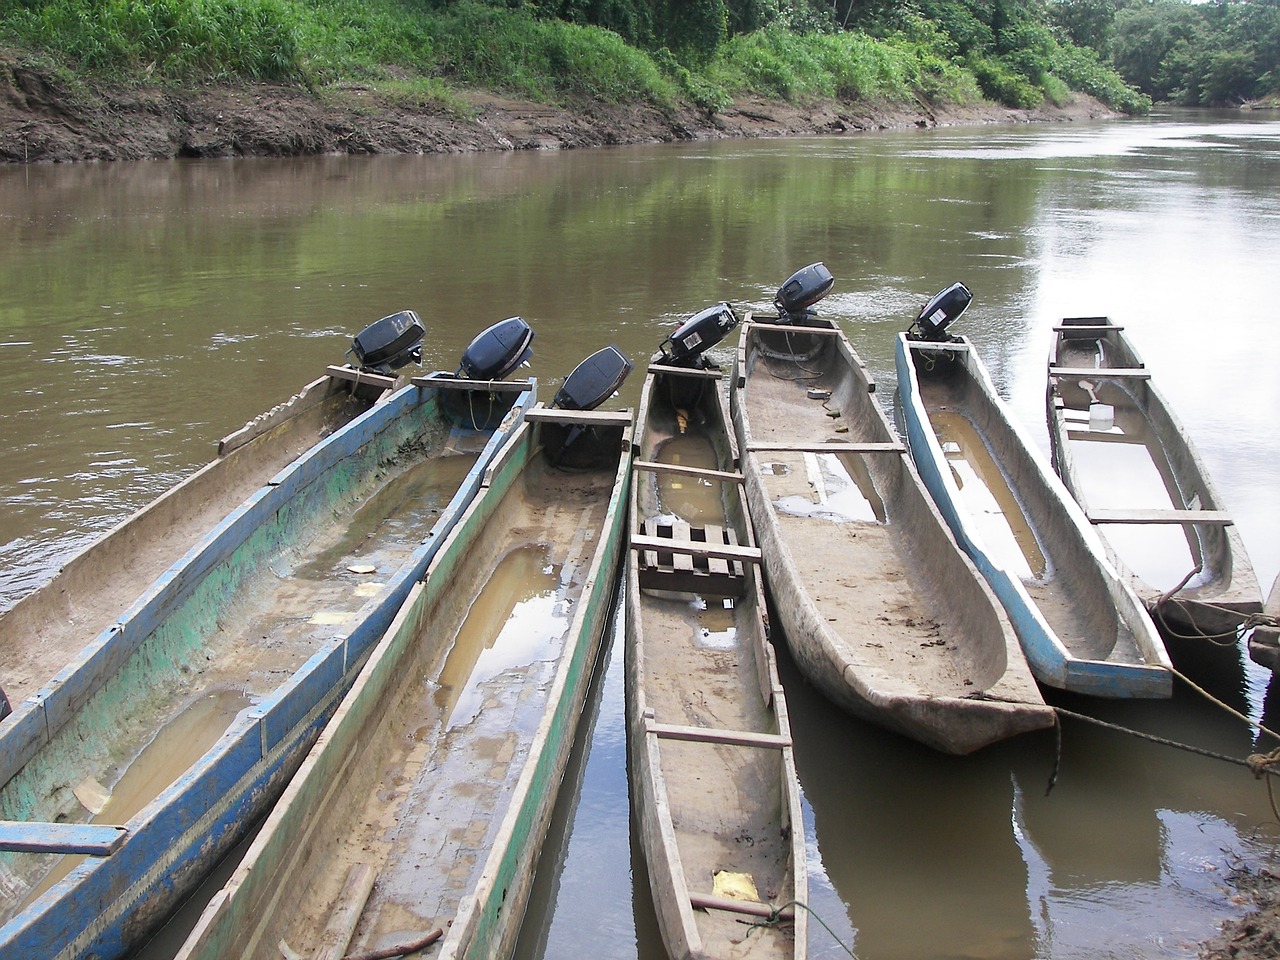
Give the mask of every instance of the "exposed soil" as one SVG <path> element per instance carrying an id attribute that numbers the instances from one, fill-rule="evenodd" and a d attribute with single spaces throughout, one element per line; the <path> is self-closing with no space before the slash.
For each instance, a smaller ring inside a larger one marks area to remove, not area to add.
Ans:
<path id="1" fill-rule="evenodd" d="M 1116 114 L 1083 95 L 1067 107 L 1013 110 L 990 104 L 968 107 L 938 107 L 829 102 L 799 105 L 753 99 L 737 102 L 723 112 L 590 103 L 562 106 L 528 103 L 485 92 L 462 93 L 469 110 L 453 111 L 441 105 L 408 104 L 354 84 L 319 96 L 299 87 L 272 85 L 176 87 L 90 87 L 66 82 L 12 53 L 0 50 L 0 162 L 50 162 L 340 154 L 424 154 L 526 149 L 551 149 L 728 138 L 847 133 L 880 129 L 1103 118 Z"/>

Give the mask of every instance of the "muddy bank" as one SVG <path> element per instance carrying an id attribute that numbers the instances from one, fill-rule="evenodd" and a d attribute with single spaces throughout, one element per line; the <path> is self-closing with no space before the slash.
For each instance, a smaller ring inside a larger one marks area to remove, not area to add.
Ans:
<path id="1" fill-rule="evenodd" d="M 896 128 L 1103 118 L 1117 115 L 1085 96 L 1065 107 L 1015 111 L 995 105 L 931 108 L 922 103 L 910 107 L 828 102 L 802 106 L 762 100 L 741 101 L 722 112 L 584 103 L 567 108 L 529 103 L 482 92 L 463 93 L 466 109 L 404 103 L 355 84 L 317 96 L 302 88 L 267 84 L 242 86 L 90 88 L 68 83 L 13 56 L 0 53 L 0 162 L 17 163 L 231 157 L 276 157 L 327 154 L 425 154 L 527 149 L 552 149 L 729 138 L 844 133 Z"/>

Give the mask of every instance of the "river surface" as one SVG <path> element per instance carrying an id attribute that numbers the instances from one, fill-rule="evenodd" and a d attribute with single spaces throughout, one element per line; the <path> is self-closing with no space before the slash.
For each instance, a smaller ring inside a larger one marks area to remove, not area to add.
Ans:
<path id="1" fill-rule="evenodd" d="M 531 368 L 547 401 L 576 361 L 612 341 L 638 363 L 618 402 L 636 405 L 646 357 L 688 315 L 720 300 L 762 309 L 791 272 L 821 259 L 838 279 L 821 312 L 842 325 L 893 403 L 893 339 L 934 291 L 962 279 L 976 300 L 954 329 L 975 341 L 999 389 L 1045 451 L 1045 365 L 1053 324 L 1064 315 L 1108 315 L 1125 325 L 1194 440 L 1237 520 L 1265 593 L 1280 568 L 1280 384 L 1272 348 L 1280 262 L 1280 119 L 1274 114 L 1195 113 L 1112 122 L 931 130 L 854 136 L 501 155 L 94 164 L 0 169 L 0 609 L 50 577 L 66 558 L 211 457 L 216 441 L 343 358 L 353 335 L 379 316 L 414 308 L 428 325 L 424 367 L 451 370 L 474 334 L 505 316 L 522 315 L 537 331 Z M 1240 766 L 1067 720 L 1059 756 L 1052 733 L 1006 742 L 967 758 L 948 758 L 839 714 L 783 662 L 804 799 L 811 874 L 811 956 L 877 958 L 1189 957 L 1223 920 L 1242 913 L 1226 881 L 1233 864 L 1270 857 L 1280 833 L 1265 785 Z M 642 861 L 629 823 L 620 639 L 608 645 L 517 953 L 521 957 L 655 958 L 662 953 Z M 1057 699 L 1070 709 L 1236 759 L 1255 749 L 1251 727 L 1179 682 L 1172 702 L 1116 704 Z M 1268 676 L 1235 646 L 1224 651 L 1176 648 L 1174 661 L 1217 698 L 1256 721 L 1264 713 Z M 172 952 L 178 924 L 148 953 Z"/>

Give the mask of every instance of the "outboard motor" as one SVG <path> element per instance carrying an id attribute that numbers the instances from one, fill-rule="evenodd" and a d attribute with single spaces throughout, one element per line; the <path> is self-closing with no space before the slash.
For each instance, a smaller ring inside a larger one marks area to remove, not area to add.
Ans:
<path id="1" fill-rule="evenodd" d="M 496 323 L 477 336 L 468 347 L 461 359 L 459 375 L 478 380 L 501 380 L 529 360 L 532 354 L 531 343 L 535 333 L 526 321 L 517 316 Z"/>
<path id="2" fill-rule="evenodd" d="M 740 321 L 729 304 L 723 302 L 699 312 L 687 320 L 660 345 L 662 362 L 669 365 L 696 368 L 706 368 L 709 362 L 702 356 L 706 350 L 720 342 Z"/>
<path id="3" fill-rule="evenodd" d="M 829 294 L 834 285 L 834 277 L 822 262 L 818 262 L 805 267 L 791 276 L 778 290 L 774 302 L 781 322 L 802 322 L 811 320 L 815 314 L 811 308 Z"/>
<path id="4" fill-rule="evenodd" d="M 623 355 L 617 346 L 611 344 L 582 361 L 565 380 L 552 402 L 552 407 L 569 410 L 593 410 L 616 392 L 633 368 L 633 362 Z"/>
<path id="5" fill-rule="evenodd" d="M 421 363 L 421 344 L 426 332 L 422 322 L 413 310 L 405 310 L 385 317 L 369 325 L 354 338 L 348 354 L 354 357 L 357 365 L 361 371 L 390 376 L 396 370 L 410 363 Z"/>
<path id="6" fill-rule="evenodd" d="M 938 293 L 925 305 L 907 333 L 915 339 L 938 342 L 954 339 L 945 332 L 947 327 L 965 311 L 973 299 L 971 292 L 963 283 L 956 282 Z"/>
<path id="7" fill-rule="evenodd" d="M 593 410 L 616 392 L 633 368 L 633 364 L 616 346 L 611 344 L 582 361 L 567 377 L 552 402 L 551 407 L 567 410 L 586 411 Z M 543 427 L 544 448 L 552 465 L 580 469 L 596 465 L 609 457 L 599 449 L 605 445 L 593 426 L 576 424 L 572 425 L 547 422 Z M 601 442 L 586 444 L 579 442 L 585 435 Z M 616 451 L 616 438 L 611 447 Z"/>

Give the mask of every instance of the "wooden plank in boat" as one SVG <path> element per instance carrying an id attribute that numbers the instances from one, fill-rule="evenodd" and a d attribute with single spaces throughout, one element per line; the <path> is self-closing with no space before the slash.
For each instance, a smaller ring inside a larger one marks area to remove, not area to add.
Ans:
<path id="1" fill-rule="evenodd" d="M 632 537 L 631 545 L 633 550 L 650 551 L 656 550 L 665 553 L 675 553 L 693 556 L 722 558 L 727 560 L 756 562 L 760 560 L 761 554 L 759 548 L 691 541 L 681 541 L 663 537 L 640 534 Z"/>
<path id="2" fill-rule="evenodd" d="M 1084 379 L 1151 379 L 1150 371 L 1140 368 L 1102 368 L 1080 367 L 1055 367 L 1049 369 L 1049 377 Z"/>
<path id="3" fill-rule="evenodd" d="M 724 375 L 723 371 L 715 369 L 708 369 L 685 367 L 651 363 L 648 367 L 648 372 L 669 375 L 692 377 L 699 377 L 709 379 L 722 379 Z"/>
<path id="4" fill-rule="evenodd" d="M 368 384 L 380 387 L 385 391 L 394 388 L 396 381 L 395 377 L 372 373 L 345 366 L 331 365 L 326 368 L 327 375 L 335 378 L 349 381 L 358 384 Z"/>
<path id="5" fill-rule="evenodd" d="M 722 471 L 676 464 L 641 460 L 635 460 L 632 467 L 637 470 L 659 473 L 669 473 L 715 480 L 720 480 L 739 483 L 743 483 L 743 475 L 739 472 Z"/>
<path id="6" fill-rule="evenodd" d="M 112 855 L 129 834 L 124 826 L 66 823 L 11 821 L 0 821 L 0 850 L 12 852 L 74 854 L 102 857 Z"/>
<path id="7" fill-rule="evenodd" d="M 1224 511 L 1169 509 L 1102 509 L 1089 512 L 1089 518 L 1092 523 L 1143 524 L 1173 524 L 1200 523 L 1218 525 L 1229 525 L 1234 522 L 1230 514 Z"/>
<path id="8" fill-rule="evenodd" d="M 526 412 L 525 419 L 532 421 L 550 422 L 594 426 L 631 426 L 632 415 L 629 409 L 625 411 L 591 410 L 566 410 L 548 407 L 539 404 Z"/>
<path id="9" fill-rule="evenodd" d="M 906 448 L 902 443 L 892 442 L 825 442 L 819 441 L 808 443 L 793 441 L 752 441 L 747 444 L 748 452 L 793 452 L 832 453 L 871 453 L 875 452 L 906 453 Z"/>
<path id="10" fill-rule="evenodd" d="M 1075 440 L 1143 445 L 1146 441 L 1142 438 L 1131 434 L 1101 430 L 1077 429 L 1068 429 L 1067 433 L 1068 439 Z"/>
<path id="11" fill-rule="evenodd" d="M 793 746 L 789 736 L 756 732 L 660 723 L 646 721 L 646 732 L 661 738 L 681 741 L 780 749 Z"/>
<path id="12" fill-rule="evenodd" d="M 477 380 L 455 377 L 414 377 L 411 382 L 416 386 L 426 388 L 461 389 L 498 393 L 522 392 L 530 389 L 530 381 L 523 380 L 505 381 Z"/>
<path id="13" fill-rule="evenodd" d="M 1056 333 L 1067 333 L 1094 336 L 1114 331 L 1121 331 L 1125 329 L 1122 325 L 1102 324 L 1081 324 L 1079 325 L 1056 325 L 1051 329 Z"/>

